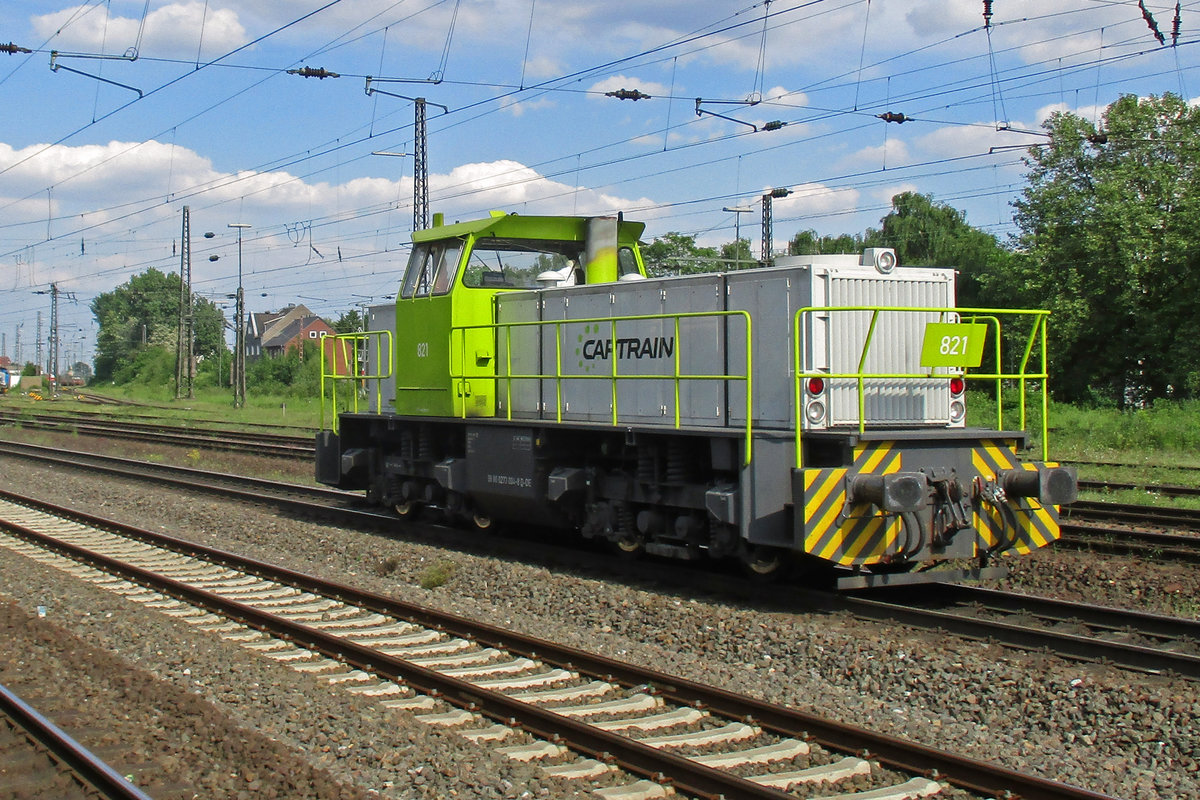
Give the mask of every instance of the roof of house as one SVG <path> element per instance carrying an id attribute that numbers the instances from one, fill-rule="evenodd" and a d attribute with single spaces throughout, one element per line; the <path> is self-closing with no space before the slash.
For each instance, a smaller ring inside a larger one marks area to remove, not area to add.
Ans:
<path id="1" fill-rule="evenodd" d="M 267 312 L 251 314 L 251 336 L 258 336 L 262 348 L 282 348 L 317 322 L 322 323 L 322 328 L 329 328 L 326 322 L 302 305 L 295 305 L 276 312 Z"/>

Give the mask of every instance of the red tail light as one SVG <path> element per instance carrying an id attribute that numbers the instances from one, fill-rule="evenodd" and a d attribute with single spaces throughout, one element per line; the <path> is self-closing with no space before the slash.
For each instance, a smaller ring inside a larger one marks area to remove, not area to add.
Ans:
<path id="1" fill-rule="evenodd" d="M 955 377 L 950 379 L 949 386 L 952 395 L 957 396 L 962 394 L 965 389 L 965 380 L 960 377 Z"/>
<path id="2" fill-rule="evenodd" d="M 824 390 L 824 379 L 817 377 L 812 377 L 808 379 L 807 386 L 807 390 L 810 395 L 820 395 Z"/>

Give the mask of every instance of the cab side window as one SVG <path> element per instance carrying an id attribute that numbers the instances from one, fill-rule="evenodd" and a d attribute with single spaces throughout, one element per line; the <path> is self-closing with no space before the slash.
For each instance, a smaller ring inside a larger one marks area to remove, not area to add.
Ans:
<path id="1" fill-rule="evenodd" d="M 457 239 L 453 241 L 421 244 L 414 248 L 407 267 L 400 297 L 407 299 L 445 294 L 451 290 L 458 268 L 463 243 Z"/>
<path id="2" fill-rule="evenodd" d="M 618 252 L 618 277 L 622 277 L 628 274 L 641 274 L 639 270 L 635 254 L 631 247 L 621 247 Z"/>
<path id="3" fill-rule="evenodd" d="M 458 269 L 463 245 L 462 241 L 457 240 L 440 245 L 441 251 L 437 272 L 433 282 L 433 295 L 441 295 L 448 293 L 452 288 Z"/>
<path id="4" fill-rule="evenodd" d="M 405 277 L 400 297 L 407 299 L 419 295 L 428 294 L 428 288 L 432 277 L 430 273 L 435 265 L 433 248 L 425 243 L 414 247 L 406 270 Z"/>

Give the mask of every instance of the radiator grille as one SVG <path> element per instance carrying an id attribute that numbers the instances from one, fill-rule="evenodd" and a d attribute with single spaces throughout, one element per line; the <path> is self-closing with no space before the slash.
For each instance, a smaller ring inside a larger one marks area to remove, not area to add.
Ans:
<path id="1" fill-rule="evenodd" d="M 899 306 L 917 308 L 945 308 L 953 305 L 952 282 L 916 276 L 908 277 L 901 271 L 890 276 L 870 275 L 853 276 L 833 274 L 828 277 L 828 306 Z M 905 380 L 895 379 L 869 380 L 864 383 L 864 415 L 866 423 L 888 425 L 948 423 L 949 388 L 944 378 Z M 861 369 L 866 374 L 915 374 L 929 371 L 919 365 L 925 324 L 940 320 L 939 312 L 880 312 L 868 355 Z M 871 318 L 871 311 L 834 313 L 828 323 L 828 366 L 831 373 L 857 373 Z M 859 420 L 857 385 L 855 380 L 830 380 L 830 424 L 835 425 L 857 424 Z"/>

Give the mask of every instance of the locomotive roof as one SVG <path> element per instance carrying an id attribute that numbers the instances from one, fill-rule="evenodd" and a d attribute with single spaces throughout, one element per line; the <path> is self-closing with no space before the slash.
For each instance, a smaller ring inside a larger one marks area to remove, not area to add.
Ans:
<path id="1" fill-rule="evenodd" d="M 525 216 L 514 213 L 492 212 L 492 217 L 432 227 L 428 229 L 413 232 L 412 240 L 417 243 L 471 235 L 482 236 L 491 235 L 500 238 L 537 239 L 586 241 L 588 217 L 570 216 Z M 636 242 L 645 228 L 645 223 L 622 220 L 619 224 L 619 240 L 623 242 Z"/>

